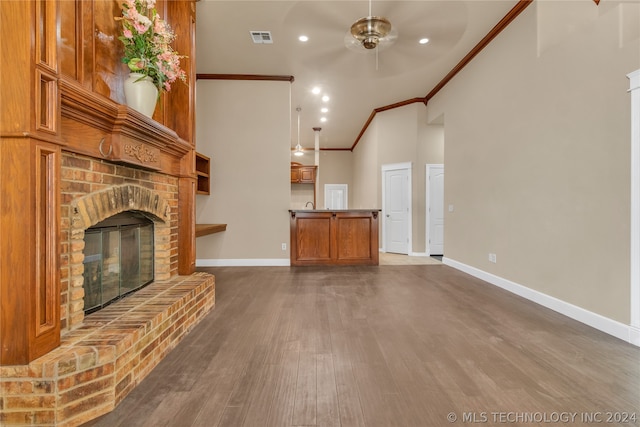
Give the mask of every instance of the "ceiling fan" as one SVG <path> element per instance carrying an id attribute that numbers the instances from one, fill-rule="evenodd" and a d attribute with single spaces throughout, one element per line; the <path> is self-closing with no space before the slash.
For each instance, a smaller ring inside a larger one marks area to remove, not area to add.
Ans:
<path id="1" fill-rule="evenodd" d="M 386 17 L 372 15 L 372 1 L 369 0 L 369 12 L 367 16 L 359 19 L 352 24 L 345 38 L 345 44 L 348 48 L 353 49 L 363 48 L 367 50 L 377 49 L 390 46 L 397 39 L 397 31 Z"/>
<path id="2" fill-rule="evenodd" d="M 286 15 L 285 22 L 292 35 L 308 34 L 314 44 L 296 47 L 296 54 L 303 66 L 307 66 L 317 73 L 322 73 L 325 69 L 339 72 L 345 78 L 378 77 L 382 78 L 405 72 L 413 68 L 404 65 L 409 61 L 415 61 L 415 58 L 425 57 L 425 64 L 436 50 L 445 51 L 449 46 L 439 47 L 440 40 L 448 40 L 443 33 L 464 33 L 464 26 L 449 20 L 445 22 L 436 21 L 443 15 L 436 10 L 465 9 L 457 2 L 426 2 L 394 0 L 390 1 L 368 1 L 368 10 L 363 8 L 363 1 L 351 1 L 329 2 L 318 0 L 298 1 Z M 437 41 L 434 48 L 427 49 L 417 44 L 417 40 L 427 33 L 426 28 L 430 37 Z"/>

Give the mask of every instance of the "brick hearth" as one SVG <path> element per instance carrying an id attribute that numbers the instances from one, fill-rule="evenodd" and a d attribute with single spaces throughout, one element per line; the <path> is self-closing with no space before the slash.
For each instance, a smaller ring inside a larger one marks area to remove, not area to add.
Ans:
<path id="1" fill-rule="evenodd" d="M 63 335 L 61 347 L 25 366 L 0 366 L 0 395 L 5 409 L 0 416 L 0 425 L 41 425 L 76 426 L 112 410 L 212 308 L 215 302 L 214 276 L 203 273 L 196 273 L 190 276 L 175 276 L 169 280 L 155 282 L 132 295 L 86 317 L 80 327 Z"/>

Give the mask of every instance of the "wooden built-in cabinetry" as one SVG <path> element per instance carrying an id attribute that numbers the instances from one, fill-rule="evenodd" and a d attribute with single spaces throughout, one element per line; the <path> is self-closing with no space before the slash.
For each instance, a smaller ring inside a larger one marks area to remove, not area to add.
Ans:
<path id="1" fill-rule="evenodd" d="M 210 158 L 202 154 L 195 152 L 196 162 L 196 166 L 195 166 L 197 177 L 197 181 L 196 194 L 206 195 L 210 195 Z"/>
<path id="2" fill-rule="evenodd" d="M 178 274 L 191 274 L 195 268 L 195 194 L 197 185 L 194 118 L 195 106 L 195 0 L 157 0 L 156 8 L 178 36 L 172 46 L 183 56 L 181 64 L 188 77 L 188 84 L 175 83 L 170 92 L 162 94 L 152 120 L 124 105 L 123 83 L 128 74 L 127 66 L 122 64 L 123 46 L 118 39 L 120 28 L 114 17 L 122 15 L 119 2 L 98 0 L 50 0 L 46 1 L 0 1 L 0 54 L 2 112 L 0 124 L 0 310 L 0 365 L 26 364 L 58 346 L 60 341 L 61 254 L 60 223 L 60 162 L 62 151 L 87 155 L 110 162 L 129 164 L 141 168 L 159 171 L 178 178 Z"/>
<path id="3" fill-rule="evenodd" d="M 303 184 L 307 183 L 311 184 L 315 184 L 316 178 L 317 166 L 313 165 L 303 165 L 292 161 L 291 166 L 291 183 L 299 183 Z"/>

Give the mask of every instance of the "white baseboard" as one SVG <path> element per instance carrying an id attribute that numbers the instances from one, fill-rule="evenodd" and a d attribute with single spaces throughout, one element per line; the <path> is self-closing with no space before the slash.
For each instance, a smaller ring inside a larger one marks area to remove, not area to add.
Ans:
<path id="1" fill-rule="evenodd" d="M 290 266 L 290 258 L 284 259 L 196 259 L 196 267 L 211 267 L 234 266 L 241 266 L 245 267 L 254 266 Z"/>
<path id="2" fill-rule="evenodd" d="M 423 257 L 430 256 L 425 252 L 412 252 L 408 255 L 411 256 L 418 256 Z"/>
<path id="3" fill-rule="evenodd" d="M 464 272 L 522 297 L 608 334 L 637 346 L 640 346 L 640 329 L 624 324 L 556 298 L 484 271 L 446 257 L 443 257 L 443 263 L 456 269 Z"/>
<path id="4" fill-rule="evenodd" d="M 630 338 L 629 342 L 634 345 L 640 347 L 640 328 L 634 327 L 635 326 L 630 326 Z"/>

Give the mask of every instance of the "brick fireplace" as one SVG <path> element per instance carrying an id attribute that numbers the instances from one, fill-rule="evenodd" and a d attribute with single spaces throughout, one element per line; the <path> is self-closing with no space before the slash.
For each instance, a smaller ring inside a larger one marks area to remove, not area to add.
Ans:
<path id="1" fill-rule="evenodd" d="M 7 28 L 1 40 L 10 55 L 4 55 L 0 91 L 6 109 L 0 117 L 0 192 L 2 199 L 0 226 L 0 425 L 37 425 L 74 426 L 107 412 L 117 405 L 214 305 L 214 276 L 195 272 L 195 200 L 197 176 L 195 168 L 195 35 L 196 9 L 194 0 L 156 1 L 158 12 L 179 35 L 171 46 L 182 55 L 181 66 L 187 76 L 185 84 L 175 84 L 170 93 L 163 93 L 151 118 L 127 106 L 122 84 L 130 72 L 122 62 L 123 46 L 116 37 L 122 32 L 121 23 L 113 19 L 120 13 L 118 2 L 53 0 L 49 1 L 0 1 L 2 28 Z M 152 221 L 154 230 L 154 280 L 141 289 L 87 316 L 84 311 L 83 266 L 86 229 L 111 215 L 129 211 L 140 212 Z"/>
<path id="2" fill-rule="evenodd" d="M 116 214 L 132 210 L 146 213 L 153 218 L 155 248 L 154 277 L 158 280 L 165 280 L 177 274 L 177 219 L 178 187 L 177 178 L 160 173 L 107 162 L 89 157 L 72 154 L 67 154 L 62 156 L 62 222 L 61 226 L 62 256 L 62 273 L 61 290 L 61 326 L 64 331 L 83 322 L 84 310 L 82 284 L 84 238 L 86 229 Z"/>
<path id="3" fill-rule="evenodd" d="M 76 426 L 111 410 L 137 385 L 215 304 L 215 285 L 213 276 L 199 272 L 185 277 L 178 275 L 178 207 L 179 187 L 178 178 L 164 173 L 107 161 L 75 153 L 63 152 L 61 157 L 60 272 L 60 300 L 61 346 L 27 365 L 0 366 L 0 424 Z M 128 211 L 142 212 L 153 221 L 154 237 L 154 282 L 136 292 L 92 314 L 85 315 L 83 283 L 85 232 L 88 228 L 114 215 Z"/>

